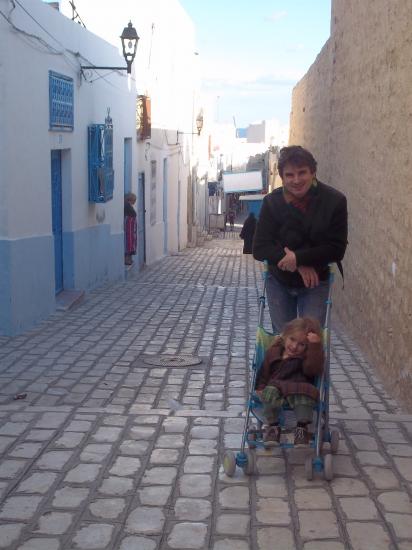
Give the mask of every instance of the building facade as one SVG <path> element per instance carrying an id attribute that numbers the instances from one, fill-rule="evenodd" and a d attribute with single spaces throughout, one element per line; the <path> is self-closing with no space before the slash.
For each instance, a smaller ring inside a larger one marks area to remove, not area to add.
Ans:
<path id="1" fill-rule="evenodd" d="M 119 31 L 131 20 L 135 25 L 140 38 L 131 85 L 138 94 L 150 99 L 151 134 L 137 139 L 138 180 L 132 181 L 132 191 L 138 195 L 137 209 L 144 200 L 145 219 L 146 263 L 151 264 L 166 255 L 184 249 L 196 232 L 196 196 L 197 172 L 191 169 L 197 165 L 196 157 L 199 140 L 197 134 L 196 119 L 201 111 L 199 91 L 199 60 L 195 45 L 195 29 L 192 21 L 177 0 L 154 0 L 147 2 L 132 0 L 122 0 L 114 11 L 113 3 L 108 0 L 93 2 L 89 0 L 76 0 L 76 9 L 89 29 L 114 45 L 119 46 Z M 68 17 L 73 12 L 68 0 L 61 0 L 60 8 Z"/>
<path id="2" fill-rule="evenodd" d="M 136 158 L 132 156 L 131 144 L 135 139 L 135 92 L 131 89 L 125 72 L 107 75 L 96 71 L 81 71 L 81 65 L 99 65 L 120 66 L 125 64 L 116 49 L 40 0 L 23 0 L 17 4 L 4 0 L 0 0 L 0 9 L 7 16 L 0 19 L 0 118 L 1 122 L 0 147 L 0 334 L 13 334 L 26 330 L 55 310 L 57 294 L 66 289 L 86 290 L 124 277 L 123 211 L 124 193 L 127 180 L 137 178 Z"/>

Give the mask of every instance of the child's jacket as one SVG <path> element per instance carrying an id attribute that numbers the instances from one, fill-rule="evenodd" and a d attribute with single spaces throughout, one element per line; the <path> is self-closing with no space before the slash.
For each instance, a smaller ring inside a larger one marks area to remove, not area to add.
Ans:
<path id="1" fill-rule="evenodd" d="M 263 364 L 259 372 L 256 387 L 257 390 L 261 390 L 268 386 L 274 386 L 278 388 L 283 396 L 300 394 L 301 395 L 306 395 L 317 401 L 319 397 L 318 389 L 314 386 L 315 377 L 321 375 L 323 371 L 324 361 L 324 356 L 322 343 L 308 343 L 307 349 L 304 356 L 300 358 L 292 358 L 282 359 L 284 348 L 282 339 L 279 337 L 266 353 Z"/>

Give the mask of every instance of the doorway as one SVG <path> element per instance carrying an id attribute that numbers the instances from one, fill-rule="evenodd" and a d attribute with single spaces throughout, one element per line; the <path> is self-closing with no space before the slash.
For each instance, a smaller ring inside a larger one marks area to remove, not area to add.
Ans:
<path id="1" fill-rule="evenodd" d="M 145 215 L 146 211 L 145 206 L 145 172 L 140 172 L 138 176 L 137 203 L 137 244 L 138 266 L 140 270 L 145 265 L 146 261 L 146 252 L 145 229 L 146 222 L 145 219 Z"/>
<path id="2" fill-rule="evenodd" d="M 63 234 L 62 211 L 62 173 L 61 150 L 51 150 L 51 188 L 52 210 L 52 230 L 54 242 L 54 261 L 55 283 L 55 293 L 57 294 L 63 290 Z"/>
<path id="3" fill-rule="evenodd" d="M 165 158 L 163 161 L 163 213 L 164 235 L 164 254 L 167 255 L 168 251 L 168 191 L 167 187 L 168 181 L 168 160 Z"/>

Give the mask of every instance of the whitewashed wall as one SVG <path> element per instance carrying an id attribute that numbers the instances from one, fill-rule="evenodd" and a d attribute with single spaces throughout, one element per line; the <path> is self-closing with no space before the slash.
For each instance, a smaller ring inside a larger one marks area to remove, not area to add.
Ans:
<path id="1" fill-rule="evenodd" d="M 50 151 L 55 148 L 63 151 L 63 237 L 71 245 L 64 253 L 65 287 L 87 289 L 124 276 L 123 247 L 123 138 L 135 137 L 135 91 L 125 73 L 114 73 L 91 83 L 80 78 L 80 64 L 123 65 L 118 50 L 39 0 L 19 0 L 24 9 L 6 0 L 0 0 L 0 9 L 10 20 L 0 17 L 0 163 L 0 333 L 20 332 L 45 317 L 55 309 L 53 236 L 52 231 Z M 104 205 L 88 203 L 87 126 L 92 123 L 103 123 L 108 107 L 115 127 L 113 160 L 115 175 L 114 199 Z M 58 132 L 49 130 L 49 69 L 74 79 L 74 132 Z M 134 157 L 132 176 L 137 179 L 137 163 Z M 96 78 L 96 73 L 91 73 L 89 80 Z"/>
<path id="2" fill-rule="evenodd" d="M 195 30 L 191 20 L 177 0 L 122 0 L 113 10 L 113 2 L 106 0 L 76 0 L 77 10 L 89 29 L 113 44 L 120 46 L 119 36 L 124 26 L 131 20 L 140 37 L 134 69 L 133 83 L 138 93 L 150 96 L 152 109 L 152 136 L 150 140 L 138 144 L 139 171 L 145 171 L 146 237 L 146 260 L 149 264 L 164 256 L 163 173 L 163 159 L 168 158 L 167 225 L 167 253 L 175 252 L 187 246 L 187 189 L 194 143 L 197 137 L 188 134 L 196 131 L 195 121 L 199 108 L 198 92 L 199 82 L 199 59 L 195 52 Z M 154 159 L 157 164 L 156 221 L 153 225 L 150 221 L 150 163 Z M 61 10 L 70 17 L 72 12 L 68 0 L 61 0 Z M 186 132 L 177 138 L 177 131 Z"/>

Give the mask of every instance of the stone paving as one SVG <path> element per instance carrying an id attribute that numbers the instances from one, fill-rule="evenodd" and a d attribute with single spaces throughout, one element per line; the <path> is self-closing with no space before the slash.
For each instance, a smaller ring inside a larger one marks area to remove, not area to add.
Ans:
<path id="1" fill-rule="evenodd" d="M 334 458 L 335 480 L 327 483 L 321 476 L 306 482 L 303 464 L 307 450 L 278 450 L 258 452 L 256 474 L 247 478 L 240 469 L 229 479 L 220 467 L 224 449 L 239 449 L 258 311 L 257 300 L 261 284 L 260 265 L 241 253 L 241 243 L 235 234 L 226 234 L 226 238 L 207 242 L 203 248 L 189 249 L 170 257 L 125 282 L 92 292 L 80 306 L 70 312 L 56 314 L 36 329 L 15 338 L 0 338 L 0 548 L 19 550 L 113 549 L 117 550 L 194 549 L 233 550 L 344 550 L 412 549 L 412 415 L 403 414 L 356 347 L 342 331 L 333 333 L 331 355 L 332 381 L 330 419 L 340 433 L 340 451 Z M 189 368 L 150 366 L 144 362 L 144 354 L 197 354 L 203 363 Z M 25 399 L 13 400 L 17 394 L 27 394 Z"/>

